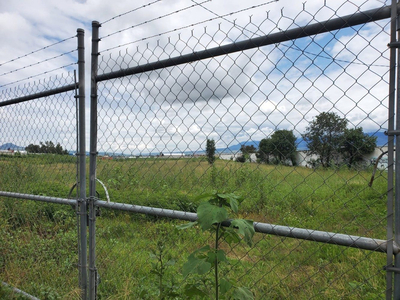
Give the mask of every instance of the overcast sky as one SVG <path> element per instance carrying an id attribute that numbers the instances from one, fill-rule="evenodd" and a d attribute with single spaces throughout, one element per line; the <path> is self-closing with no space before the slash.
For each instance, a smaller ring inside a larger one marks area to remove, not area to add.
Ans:
<path id="1" fill-rule="evenodd" d="M 259 141 L 279 129 L 290 129 L 299 137 L 312 119 L 322 111 L 333 111 L 350 121 L 349 127 L 363 126 L 365 133 L 387 129 L 388 57 L 388 20 L 352 28 L 202 61 L 105 82 L 99 83 L 99 150 L 129 153 L 196 151 L 204 148 L 206 138 L 213 138 L 221 148 L 247 141 Z M 87 73 L 86 86 L 90 83 L 91 24 L 93 20 L 100 21 L 100 74 L 209 48 L 302 26 L 308 24 L 383 6 L 385 2 L 376 0 L 363 1 L 317 0 L 301 1 L 285 0 L 281 1 L 205 0 L 102 1 L 0 0 L 0 102 L 24 95 L 27 90 L 37 91 L 73 83 L 73 72 L 77 58 L 75 37 L 77 28 L 85 29 L 85 38 Z M 38 101 L 0 108 L 0 145 L 9 142 L 22 146 L 47 140 L 58 142 L 72 150 L 74 144 L 75 110 L 72 92 Z M 90 93 L 86 90 L 88 104 Z"/>

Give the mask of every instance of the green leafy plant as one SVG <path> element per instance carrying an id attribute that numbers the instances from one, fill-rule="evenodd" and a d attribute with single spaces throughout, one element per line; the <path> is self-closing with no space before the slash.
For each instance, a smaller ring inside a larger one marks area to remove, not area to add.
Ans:
<path id="1" fill-rule="evenodd" d="M 207 245 L 196 250 L 190 254 L 187 261 L 183 266 L 183 275 L 186 277 L 190 275 L 194 275 L 194 281 L 187 284 L 184 288 L 185 294 L 190 297 L 198 296 L 203 297 L 208 297 L 208 291 L 204 291 L 204 287 L 211 281 L 207 279 L 207 274 L 214 270 L 213 284 L 215 288 L 215 299 L 219 299 L 220 295 L 225 298 L 234 299 L 253 299 L 253 295 L 251 291 L 244 287 L 240 287 L 234 279 L 230 279 L 226 277 L 220 278 L 219 269 L 221 264 L 229 262 L 226 252 L 220 248 L 222 240 L 230 244 L 237 243 L 244 241 L 248 246 L 252 246 L 252 238 L 255 232 L 253 225 L 253 221 L 242 219 L 234 219 L 230 218 L 229 213 L 237 214 L 239 205 L 244 199 L 232 193 L 227 194 L 219 193 L 213 193 L 201 196 L 199 200 L 202 201 L 197 209 L 198 220 L 197 221 L 178 226 L 179 229 L 186 229 L 198 225 L 204 231 L 209 231 L 215 234 L 214 248 Z"/>
<path id="2" fill-rule="evenodd" d="M 159 299 L 165 299 L 173 297 L 177 297 L 179 295 L 174 291 L 177 289 L 177 285 L 174 282 L 174 278 L 170 276 L 170 283 L 165 280 L 167 268 L 175 264 L 175 260 L 171 256 L 169 253 L 166 253 L 165 245 L 163 241 L 159 241 L 157 244 L 157 249 L 150 252 L 150 258 L 156 262 L 152 262 L 152 268 L 151 273 L 157 276 L 158 281 Z"/>

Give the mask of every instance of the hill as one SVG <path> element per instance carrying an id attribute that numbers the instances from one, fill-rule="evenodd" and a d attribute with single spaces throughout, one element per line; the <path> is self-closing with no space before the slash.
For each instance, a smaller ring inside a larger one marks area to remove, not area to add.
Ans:
<path id="1" fill-rule="evenodd" d="M 25 150 L 25 147 L 18 146 L 12 143 L 6 143 L 0 146 L 0 150 L 8 150 L 8 149 L 16 151 L 21 151 Z"/>

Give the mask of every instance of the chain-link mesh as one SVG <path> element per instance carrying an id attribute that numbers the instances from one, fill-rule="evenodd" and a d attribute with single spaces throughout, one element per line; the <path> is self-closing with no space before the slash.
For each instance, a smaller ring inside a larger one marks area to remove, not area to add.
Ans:
<path id="1" fill-rule="evenodd" d="M 77 214 L 75 206 L 77 175 L 77 105 L 76 92 L 73 88 L 77 83 L 73 72 L 68 73 L 69 67 L 58 67 L 66 62 L 65 56 L 73 52 L 56 56 L 63 57 L 62 62 L 53 57 L 30 65 L 35 58 L 31 56 L 42 50 L 41 49 L 0 65 L 0 157 L 0 299 L 57 299 L 76 299 L 80 297 L 78 246 L 78 233 Z M 51 203 L 63 198 L 66 203 L 71 197 L 71 205 L 62 205 Z M 71 86 L 68 91 L 56 92 Z M 24 60 L 19 64 L 12 64 L 17 60 Z M 46 64 L 40 71 L 39 64 Z M 43 56 L 38 56 L 41 61 Z"/>
<path id="2" fill-rule="evenodd" d="M 387 156 L 379 157 L 386 151 L 387 141 L 382 132 L 387 130 L 388 106 L 387 101 L 389 63 L 387 45 L 389 38 L 388 20 L 377 21 L 247 50 L 144 72 L 118 78 L 111 73 L 178 57 L 190 53 L 280 32 L 321 21 L 320 16 L 335 19 L 351 11 L 346 5 L 338 8 L 323 7 L 312 13 L 305 8 L 293 15 L 279 12 L 280 18 L 266 16 L 260 23 L 254 16 L 245 27 L 230 21 L 200 29 L 187 30 L 176 36 L 146 41 L 147 45 L 117 53 L 100 55 L 98 91 L 98 141 L 97 178 L 107 187 L 97 186 L 99 199 L 114 202 L 190 212 L 195 212 L 199 204 L 198 196 L 215 191 L 240 195 L 244 198 L 238 216 L 263 223 L 310 229 L 310 241 L 315 230 L 386 240 Z M 254 237 L 254 246 L 222 243 L 221 248 L 226 251 L 229 261 L 220 271 L 221 277 L 235 278 L 239 286 L 248 287 L 257 299 L 298 299 L 321 298 L 382 299 L 386 288 L 384 266 L 387 262 L 384 254 L 351 247 L 327 244 L 258 233 Z M 197 229 L 177 230 L 179 222 L 151 215 L 143 215 L 102 209 L 97 221 L 97 266 L 99 278 L 98 293 L 100 299 L 114 298 L 149 299 L 156 297 L 183 297 L 185 284 L 195 281 L 195 276 L 182 277 L 182 267 L 191 252 L 205 245 L 213 245 L 214 235 Z M 206 154 L 207 140 L 214 140 L 217 159 L 211 165 Z M 205 280 L 203 289 L 213 295 L 214 286 Z M 313 125 L 318 129 L 318 140 L 313 140 Z M 202 278 L 213 278 L 212 274 L 205 274 Z M 367 150 L 362 150 L 370 143 L 374 144 Z M 374 171 L 374 182 L 368 186 Z M 354 157 L 361 152 L 362 160 Z M 323 127 L 333 122 L 335 127 Z"/>
<path id="3" fill-rule="evenodd" d="M 267 2 L 237 11 L 217 13 L 207 2 L 192 1 L 168 8 L 164 15 L 123 29 L 113 27 L 113 21 L 126 14 L 104 21 L 99 65 L 93 76 L 97 81 L 97 123 L 91 120 L 91 130 L 97 127 L 97 149 L 90 149 L 90 156 L 96 158 L 96 173 L 90 168 L 90 188 L 97 182 L 95 194 L 84 200 L 77 190 L 82 167 L 73 155 L 78 151 L 77 130 L 84 127 L 77 124 L 77 93 L 71 87 L 79 87 L 72 73 L 48 77 L 48 71 L 71 70 L 72 51 L 63 51 L 39 62 L 14 69 L 6 61 L 7 69 L 0 73 L 0 117 L 0 281 L 0 298 L 11 294 L 3 288 L 5 283 L 42 299 L 74 299 L 96 294 L 98 299 L 186 299 L 202 293 L 214 299 L 217 285 L 220 293 L 235 290 L 242 296 L 252 294 L 255 299 L 340 299 L 382 299 L 388 286 L 386 279 L 386 226 L 391 214 L 386 207 L 393 163 L 384 131 L 388 130 L 389 20 L 388 8 L 376 9 L 380 2 L 356 5 L 352 2 L 336 3 L 318 7 L 314 3 L 280 9 L 260 13 L 262 7 L 274 2 Z M 220 240 L 214 231 L 203 231 L 197 226 L 178 229 L 185 221 L 194 221 L 203 194 L 214 195 L 215 190 L 223 197 L 242 196 L 238 212 L 228 217 L 254 220 L 256 231 L 251 246 L 229 235 Z M 217 243 L 220 251 L 209 253 L 208 261 L 218 255 L 218 276 L 196 264 L 186 264 L 194 250 L 214 248 Z M 173 19 L 189 13 L 192 24 L 176 29 Z M 139 38 L 140 26 L 159 29 L 158 33 Z M 255 14 L 244 22 L 233 18 L 252 9 Z M 195 8 L 212 14 L 212 19 L 200 20 Z M 67 197 L 79 199 L 80 208 L 50 202 L 69 204 Z M 28 74 L 25 69 L 46 63 L 44 70 Z M 162 1 L 154 1 L 140 9 L 156 9 Z M 88 264 L 86 260 L 86 220 L 88 225 Z M 39 51 L 34 51 L 17 59 L 28 59 Z M 23 80 L 13 75 L 24 71 Z M 96 291 L 92 293 L 93 273 Z M 63 63 L 52 64 L 59 58 Z M 86 217 L 86 200 L 89 212 Z"/>

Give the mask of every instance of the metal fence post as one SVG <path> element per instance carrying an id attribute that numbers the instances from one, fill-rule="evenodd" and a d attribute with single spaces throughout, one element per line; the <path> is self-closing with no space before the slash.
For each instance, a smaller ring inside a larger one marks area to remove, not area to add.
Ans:
<path id="1" fill-rule="evenodd" d="M 96 243 L 95 236 L 96 206 L 95 207 L 96 193 L 96 169 L 97 147 L 97 84 L 96 80 L 98 64 L 99 27 L 102 26 L 96 21 L 92 21 L 92 43 L 91 66 L 91 102 L 90 111 L 91 109 L 90 118 L 90 158 L 89 177 L 90 175 L 89 190 L 90 199 L 89 206 L 89 268 L 90 272 L 89 283 L 89 299 L 93 300 L 97 298 L 97 277 L 96 262 L 95 247 Z"/>
<path id="2" fill-rule="evenodd" d="M 79 256 L 80 265 L 79 270 L 81 294 L 83 299 L 87 299 L 87 223 L 86 192 L 86 166 L 85 125 L 85 62 L 84 33 L 83 29 L 77 29 L 78 45 L 78 65 L 79 87 L 79 100 L 78 104 L 79 108 L 79 143 L 78 147 L 79 151 L 78 155 L 79 159 L 79 172 L 78 176 L 79 182 L 79 191 L 78 200 L 80 220 L 80 225 L 79 250 L 80 258 Z"/>
<path id="3" fill-rule="evenodd" d="M 400 181 L 400 155 L 396 154 L 395 159 L 395 187 L 394 224 L 394 239 L 395 243 L 400 244 Z M 395 270 L 397 270 L 394 275 L 394 299 L 400 299 L 400 255 L 396 254 L 395 256 L 394 263 Z M 396 132 L 399 132 L 400 128 L 400 94 L 398 90 L 400 83 L 400 70 L 398 65 L 396 65 L 397 69 L 397 86 L 396 109 Z M 397 11 L 396 10 L 396 15 L 392 14 L 392 23 L 396 26 L 397 36 L 397 40 L 395 35 L 394 39 L 397 44 L 400 38 L 399 26 L 398 22 L 399 22 Z M 400 136 L 396 135 L 395 149 L 400 149 Z M 399 49 L 397 46 L 395 49 L 397 56 L 397 62 L 400 62 L 400 54 Z M 397 8 L 398 0 L 393 0 L 392 6 Z M 394 7 L 393 10 L 394 13 Z"/>

